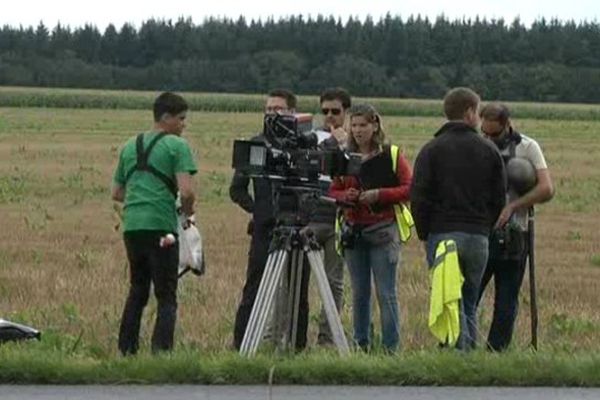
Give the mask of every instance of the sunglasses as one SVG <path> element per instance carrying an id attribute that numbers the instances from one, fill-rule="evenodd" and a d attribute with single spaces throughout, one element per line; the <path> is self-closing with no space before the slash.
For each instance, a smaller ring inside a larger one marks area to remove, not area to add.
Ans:
<path id="1" fill-rule="evenodd" d="M 340 115 L 342 111 L 341 109 L 337 108 L 322 108 L 321 111 L 323 115 L 327 115 L 330 113 L 335 116 Z"/>

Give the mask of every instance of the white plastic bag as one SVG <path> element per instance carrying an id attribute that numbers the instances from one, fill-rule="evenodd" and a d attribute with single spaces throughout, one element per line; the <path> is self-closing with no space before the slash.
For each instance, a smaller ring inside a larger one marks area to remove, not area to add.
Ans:
<path id="1" fill-rule="evenodd" d="M 205 262 L 201 235 L 199 230 L 195 224 L 187 224 L 186 217 L 180 214 L 178 231 L 179 241 L 179 277 L 190 271 L 196 275 L 203 275 L 205 272 Z M 187 225 L 187 229 L 183 227 Z"/>

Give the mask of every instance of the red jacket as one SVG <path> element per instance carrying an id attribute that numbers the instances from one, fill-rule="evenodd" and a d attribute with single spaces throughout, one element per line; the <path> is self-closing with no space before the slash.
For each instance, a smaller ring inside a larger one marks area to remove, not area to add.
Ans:
<path id="1" fill-rule="evenodd" d="M 379 188 L 379 196 L 377 204 L 382 205 L 388 205 L 384 209 L 376 213 L 372 212 L 367 204 L 360 203 L 353 208 L 347 207 L 343 208 L 345 219 L 352 224 L 369 225 L 384 221 L 393 221 L 395 218 L 393 205 L 410 201 L 409 200 L 410 189 L 412 176 L 411 167 L 402 154 L 398 151 L 397 168 L 396 174 L 398 178 L 399 185 L 394 187 Z M 349 188 L 361 189 L 358 179 L 353 176 L 336 177 L 332 183 L 329 190 L 329 196 L 341 201 L 347 201 L 347 192 Z"/>

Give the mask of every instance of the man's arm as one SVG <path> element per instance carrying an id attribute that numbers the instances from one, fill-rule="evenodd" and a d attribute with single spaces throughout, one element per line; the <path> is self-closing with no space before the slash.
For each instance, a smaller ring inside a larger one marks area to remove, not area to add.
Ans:
<path id="1" fill-rule="evenodd" d="M 185 216 L 190 216 L 194 214 L 194 207 L 195 197 L 193 181 L 191 173 L 176 173 L 176 177 L 181 203 L 181 208 Z"/>
<path id="2" fill-rule="evenodd" d="M 536 204 L 548 201 L 554 196 L 554 189 L 548 169 L 536 170 L 537 183 L 534 188 L 529 191 L 528 193 L 512 202 L 515 210 L 517 209 L 528 208 Z"/>
<path id="3" fill-rule="evenodd" d="M 111 194 L 112 200 L 119 202 L 123 202 L 125 197 L 125 188 L 121 184 L 114 182 L 113 182 Z"/>
<path id="4" fill-rule="evenodd" d="M 229 190 L 230 197 L 233 202 L 237 204 L 248 213 L 253 213 L 254 207 L 254 201 L 248 190 L 250 178 L 236 171 L 234 174 Z"/>
<path id="5" fill-rule="evenodd" d="M 536 204 L 548 201 L 554 196 L 554 189 L 548 169 L 536 170 L 537 184 L 531 190 L 524 195 L 512 201 L 505 206 L 497 220 L 495 227 L 498 228 L 504 226 L 508 221 L 514 212 L 521 209 L 527 209 Z"/>
<path id="6" fill-rule="evenodd" d="M 504 226 L 515 211 L 522 209 L 527 209 L 536 204 L 548 201 L 554 196 L 554 187 L 550 175 L 542 150 L 537 142 L 532 141 L 527 148 L 526 154 L 526 158 L 532 163 L 536 170 L 537 183 L 530 191 L 516 199 L 515 199 L 505 206 L 496 223 L 496 227 Z"/>

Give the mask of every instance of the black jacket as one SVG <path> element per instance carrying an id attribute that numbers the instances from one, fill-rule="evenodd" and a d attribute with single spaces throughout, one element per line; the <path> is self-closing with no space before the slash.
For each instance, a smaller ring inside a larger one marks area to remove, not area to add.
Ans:
<path id="1" fill-rule="evenodd" d="M 463 122 L 450 121 L 443 125 L 433 139 L 422 148 L 415 161 L 411 194 L 411 207 L 418 236 L 422 240 L 426 240 L 430 233 L 441 233 L 455 231 L 488 235 L 499 215 L 505 203 L 506 177 L 503 161 L 498 151 L 494 145 L 479 135 L 477 131 Z"/>
<path id="2" fill-rule="evenodd" d="M 319 203 L 311 216 L 311 222 L 330 224 L 332 228 L 334 228 L 337 209 L 337 205 L 330 203 L 322 202 Z M 319 150 L 330 151 L 336 150 L 339 148 L 339 144 L 335 137 L 331 136 L 319 144 Z M 319 182 L 323 196 L 327 196 L 329 191 L 329 187 L 331 183 L 323 180 L 320 180 Z M 326 131 L 326 129 L 321 129 Z"/>
<path id="3" fill-rule="evenodd" d="M 236 171 L 234 174 L 229 190 L 231 200 L 253 216 L 254 229 L 269 229 L 274 225 L 273 198 L 272 186 L 268 179 L 264 178 L 251 178 L 243 175 Z M 264 136 L 261 134 L 252 138 L 253 141 L 264 141 Z M 250 195 L 249 190 L 250 179 L 252 180 L 254 197 Z"/>

